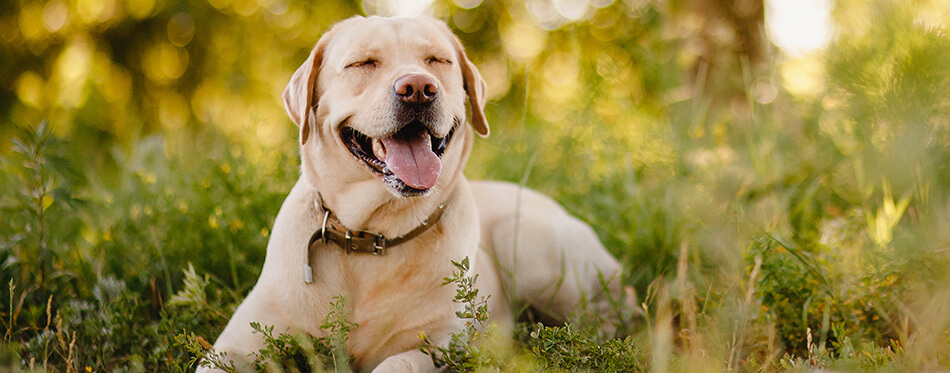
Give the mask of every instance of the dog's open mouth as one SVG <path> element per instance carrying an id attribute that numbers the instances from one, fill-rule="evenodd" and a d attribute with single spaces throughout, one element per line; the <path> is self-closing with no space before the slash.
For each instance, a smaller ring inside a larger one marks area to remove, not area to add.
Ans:
<path id="1" fill-rule="evenodd" d="M 437 183 L 441 170 L 441 158 L 455 129 L 441 139 L 432 134 L 423 123 L 416 121 L 407 125 L 394 134 L 383 138 L 372 138 L 350 127 L 342 127 L 341 138 L 353 155 L 368 165 L 370 169 L 381 175 L 384 180 L 403 195 L 408 196 L 424 194 Z"/>

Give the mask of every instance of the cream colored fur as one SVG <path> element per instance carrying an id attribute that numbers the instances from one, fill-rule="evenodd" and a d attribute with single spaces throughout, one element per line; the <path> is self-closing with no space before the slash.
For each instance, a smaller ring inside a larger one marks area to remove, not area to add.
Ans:
<path id="1" fill-rule="evenodd" d="M 472 127 L 481 135 L 489 134 L 484 117 L 484 83 L 458 41 L 443 23 L 429 18 L 352 18 L 338 23 L 320 39 L 309 58 L 294 75 L 283 96 L 289 116 L 300 126 L 301 176 L 277 214 L 259 281 L 236 311 L 213 347 L 246 369 L 249 354 L 263 348 L 261 336 L 252 332 L 251 321 L 275 327 L 274 331 L 322 336 L 328 332 L 319 328 L 330 309 L 330 298 L 346 293 L 349 320 L 360 325 L 349 334 L 348 350 L 354 357 L 351 364 L 357 372 L 435 372 L 431 358 L 419 351 L 420 331 L 439 344 L 447 343 L 449 335 L 462 327 L 453 286 L 438 286 L 454 270 L 449 261 L 470 257 L 482 295 L 490 295 L 491 320 L 504 328 L 514 323 L 510 301 L 529 303 L 556 318 L 564 319 L 587 298 L 603 313 L 607 308 L 598 273 L 604 276 L 614 297 L 620 295 L 620 264 L 607 253 L 591 229 L 545 196 L 512 184 L 496 182 L 469 182 L 462 173 L 473 139 Z M 438 82 L 441 98 L 438 118 L 430 131 L 441 136 L 449 133 L 455 121 L 462 124 L 442 157 L 442 172 L 436 185 L 425 196 L 401 197 L 349 152 L 341 140 L 340 130 L 345 124 L 375 138 L 396 130 L 391 118 L 393 80 L 408 73 L 426 74 Z M 319 245 L 310 251 L 314 283 L 305 284 L 303 270 L 308 240 L 322 221 L 314 204 L 318 192 L 340 221 L 350 229 L 378 232 L 388 237 L 400 237 L 422 223 L 442 201 L 448 204 L 441 220 L 428 231 L 380 256 L 347 254 L 334 246 Z M 354 69 L 348 65 L 365 57 L 376 57 L 380 63 L 371 69 Z M 424 61 L 430 54 L 453 61 L 449 64 L 431 64 Z M 466 116 L 466 102 L 472 114 Z"/>

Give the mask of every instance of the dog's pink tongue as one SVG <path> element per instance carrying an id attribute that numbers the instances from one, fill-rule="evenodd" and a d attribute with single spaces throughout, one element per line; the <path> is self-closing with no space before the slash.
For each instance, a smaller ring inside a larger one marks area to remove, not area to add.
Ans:
<path id="1" fill-rule="evenodd" d="M 386 150 L 385 162 L 390 170 L 401 180 L 411 187 L 418 189 L 429 189 L 435 185 L 441 172 L 441 162 L 437 155 L 432 151 L 430 137 L 427 131 L 420 131 L 412 136 L 392 136 L 381 140 Z"/>

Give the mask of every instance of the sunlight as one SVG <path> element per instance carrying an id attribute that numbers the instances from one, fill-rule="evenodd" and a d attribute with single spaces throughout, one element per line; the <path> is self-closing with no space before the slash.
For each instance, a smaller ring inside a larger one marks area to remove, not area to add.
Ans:
<path id="1" fill-rule="evenodd" d="M 805 55 L 824 48 L 831 41 L 833 33 L 833 23 L 831 17 L 831 13 L 833 6 L 833 0 L 766 0 L 766 17 L 765 21 L 769 38 L 788 55 L 795 57 Z"/>
<path id="2" fill-rule="evenodd" d="M 393 16 L 416 16 L 424 14 L 430 14 L 432 9 L 432 0 L 362 0 L 362 6 L 366 15 Z"/>

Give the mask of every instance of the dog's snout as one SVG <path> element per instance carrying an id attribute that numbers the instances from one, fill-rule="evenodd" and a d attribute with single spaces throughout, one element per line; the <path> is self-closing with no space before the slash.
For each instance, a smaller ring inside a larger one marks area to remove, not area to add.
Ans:
<path id="1" fill-rule="evenodd" d="M 417 74 L 409 74 L 396 79 L 393 87 L 400 100 L 406 103 L 413 104 L 425 104 L 430 103 L 436 99 L 438 95 L 438 89 L 435 81 L 431 78 L 425 75 Z"/>

